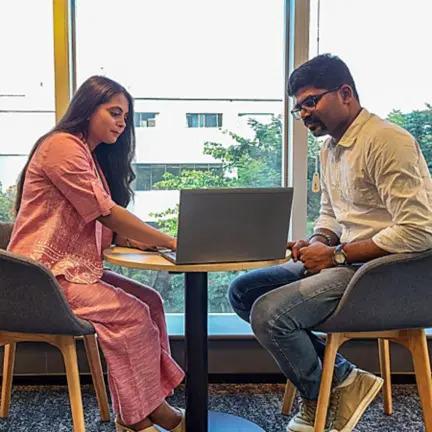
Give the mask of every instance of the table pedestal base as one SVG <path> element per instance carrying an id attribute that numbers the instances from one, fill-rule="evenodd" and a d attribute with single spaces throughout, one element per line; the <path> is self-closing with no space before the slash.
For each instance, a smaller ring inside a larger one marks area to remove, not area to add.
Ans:
<path id="1" fill-rule="evenodd" d="M 266 432 L 262 428 L 252 422 L 237 416 L 232 415 L 213 411 L 208 411 L 208 426 L 209 424 L 208 432 Z M 159 427 L 162 430 L 160 431 L 169 432 L 164 430 Z"/>

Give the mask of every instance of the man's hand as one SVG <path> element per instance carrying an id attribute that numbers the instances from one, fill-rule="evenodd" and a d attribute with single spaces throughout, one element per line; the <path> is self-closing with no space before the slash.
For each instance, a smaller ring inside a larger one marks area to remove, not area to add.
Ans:
<path id="1" fill-rule="evenodd" d="M 298 252 L 298 258 L 303 262 L 305 267 L 308 272 L 313 274 L 318 273 L 323 269 L 327 268 L 334 267 L 333 257 L 335 248 L 328 246 L 323 243 L 319 242 L 314 242 L 311 244 L 301 248 Z"/>
<path id="2" fill-rule="evenodd" d="M 309 242 L 306 240 L 298 240 L 296 241 L 288 242 L 287 245 L 287 249 L 291 249 L 291 257 L 294 262 L 296 262 L 299 258 L 299 253 L 300 249 L 305 247 L 309 245 Z"/>

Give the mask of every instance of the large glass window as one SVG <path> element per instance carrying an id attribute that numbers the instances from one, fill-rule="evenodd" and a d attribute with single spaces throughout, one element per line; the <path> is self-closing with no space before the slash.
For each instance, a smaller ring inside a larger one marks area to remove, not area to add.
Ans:
<path id="1" fill-rule="evenodd" d="M 361 103 L 366 109 L 400 125 L 412 133 L 417 139 L 432 171 L 432 86 L 430 82 L 432 70 L 432 61 L 425 48 L 430 40 L 430 17 L 432 13 L 432 1 L 412 0 L 408 3 L 404 0 L 311 0 L 310 56 L 328 52 L 338 55 L 348 64 L 355 80 Z M 315 169 L 315 162 L 320 143 L 310 136 L 309 141 L 308 176 L 308 226 L 310 230 L 319 208 L 319 194 L 311 191 L 311 182 Z M 349 20 L 349 29 L 344 27 L 347 17 L 356 17 Z"/>
<path id="2" fill-rule="evenodd" d="M 54 104 L 54 80 L 52 0 L 39 0 L 35 2 L 24 0 L 2 0 L 0 4 L 0 54 L 1 62 L 0 77 L 0 221 L 11 220 L 10 208 L 14 198 L 16 180 L 26 161 L 30 150 L 38 137 L 49 130 L 55 123 Z"/>
<path id="3" fill-rule="evenodd" d="M 125 85 L 134 97 L 136 111 L 142 113 L 157 113 L 157 127 L 138 127 L 136 131 L 137 140 L 136 167 L 137 174 L 135 202 L 129 208 L 148 222 L 175 233 L 176 209 L 180 188 L 280 186 L 282 159 L 281 120 L 284 92 L 284 38 L 285 4 L 284 0 L 219 0 L 216 6 L 213 0 L 190 0 L 146 2 L 139 0 L 124 0 L 119 9 L 117 0 L 76 0 L 76 17 L 77 81 L 78 85 L 91 75 L 104 74 Z M 183 312 L 183 277 L 129 270 L 130 276 L 150 284 L 163 293 L 167 312 Z M 235 274 L 210 274 L 209 289 L 209 309 L 215 313 L 231 313 L 225 294 L 229 283 Z M 151 44 L 145 43 L 139 49 L 139 41 L 153 40 Z"/>

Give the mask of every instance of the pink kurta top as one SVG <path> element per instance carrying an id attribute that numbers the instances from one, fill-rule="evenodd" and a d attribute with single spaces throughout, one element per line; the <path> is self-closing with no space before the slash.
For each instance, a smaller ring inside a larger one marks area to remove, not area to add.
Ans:
<path id="1" fill-rule="evenodd" d="M 103 270 L 101 251 L 110 245 L 113 232 L 96 220 L 100 216 L 107 216 L 115 204 L 110 195 L 107 183 L 100 168 L 95 161 L 86 143 L 74 135 L 67 133 L 54 133 L 43 141 L 35 153 L 28 167 L 24 184 L 21 206 L 17 216 L 8 250 L 32 258 L 49 268 L 56 276 L 63 275 L 70 282 L 89 284 L 94 283 L 101 278 Z"/>

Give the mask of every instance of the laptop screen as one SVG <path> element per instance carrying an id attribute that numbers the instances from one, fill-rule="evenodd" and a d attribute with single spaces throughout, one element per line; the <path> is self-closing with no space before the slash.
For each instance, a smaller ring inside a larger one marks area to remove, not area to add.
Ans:
<path id="1" fill-rule="evenodd" d="M 177 264 L 251 261 L 281 258 L 285 256 L 293 192 L 292 188 L 256 188 L 252 189 L 204 189 L 182 190 L 180 196 L 180 207 L 178 231 L 178 246 L 176 260 Z"/>

